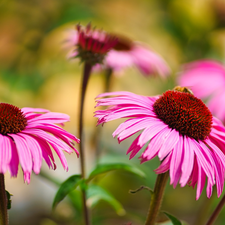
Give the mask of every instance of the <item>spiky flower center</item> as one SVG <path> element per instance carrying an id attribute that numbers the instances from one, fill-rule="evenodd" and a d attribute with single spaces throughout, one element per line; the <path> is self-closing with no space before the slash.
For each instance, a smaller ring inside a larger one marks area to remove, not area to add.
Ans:
<path id="1" fill-rule="evenodd" d="M 175 129 L 182 135 L 186 135 L 197 140 L 203 140 L 209 135 L 211 131 L 212 119 L 212 114 L 206 106 L 202 101 L 191 94 L 186 92 L 182 92 L 175 90 L 171 91 L 169 90 L 163 94 L 160 98 L 156 100 L 153 106 L 154 111 L 157 115 L 159 119 L 160 119 L 170 127 L 170 128 Z"/>
<path id="2" fill-rule="evenodd" d="M 130 51 L 133 47 L 133 42 L 129 39 L 125 37 L 117 36 L 118 38 L 117 44 L 112 48 L 115 49 L 117 51 Z"/>
<path id="3" fill-rule="evenodd" d="M 80 57 L 82 61 L 88 62 L 89 64 L 94 65 L 98 63 L 102 63 L 105 56 L 107 52 L 111 50 L 116 44 L 118 40 L 116 36 L 113 36 L 104 32 L 100 30 L 93 29 L 91 28 L 91 24 L 89 24 L 85 27 L 81 27 L 80 25 L 77 25 L 78 37 L 77 49 L 76 49 L 78 53 L 78 57 Z"/>
<path id="4" fill-rule="evenodd" d="M 27 121 L 22 111 L 17 107 L 10 104 L 4 103 L 0 103 L 0 133 L 3 135 L 5 135 L 9 133 L 18 133 L 22 131 L 26 127 L 27 123 Z"/>

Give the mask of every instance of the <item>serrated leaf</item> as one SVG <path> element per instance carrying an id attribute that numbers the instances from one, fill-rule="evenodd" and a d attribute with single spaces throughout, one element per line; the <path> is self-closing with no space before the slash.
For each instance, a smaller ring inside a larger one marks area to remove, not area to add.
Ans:
<path id="1" fill-rule="evenodd" d="M 62 183 L 60 187 L 55 196 L 52 207 L 54 209 L 59 202 L 63 200 L 66 196 L 80 184 L 82 180 L 80 175 L 74 175 L 70 177 L 67 180 Z"/>
<path id="2" fill-rule="evenodd" d="M 88 180 L 89 181 L 97 176 L 101 174 L 115 170 L 116 170 L 120 169 L 134 174 L 139 176 L 143 178 L 145 176 L 144 172 L 136 167 L 132 166 L 128 164 L 120 163 L 117 163 L 113 164 L 102 164 L 97 166 L 90 174 Z"/>
<path id="3" fill-rule="evenodd" d="M 182 224 L 177 218 L 170 214 L 166 212 L 164 212 L 164 213 L 171 221 L 173 225 L 182 225 Z"/>
<path id="4" fill-rule="evenodd" d="M 97 185 L 89 185 L 88 190 L 87 188 L 87 193 L 88 201 L 90 202 L 92 207 L 96 205 L 100 200 L 103 200 L 109 203 L 115 210 L 118 215 L 124 215 L 125 213 L 125 211 L 123 207 L 120 202 L 116 199 L 115 198 L 113 195 L 103 188 Z"/>

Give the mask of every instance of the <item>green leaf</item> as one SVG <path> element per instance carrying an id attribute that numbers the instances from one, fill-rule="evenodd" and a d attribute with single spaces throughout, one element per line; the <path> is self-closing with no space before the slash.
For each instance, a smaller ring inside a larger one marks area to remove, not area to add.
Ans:
<path id="1" fill-rule="evenodd" d="M 54 209 L 59 202 L 63 200 L 66 196 L 80 184 L 82 180 L 80 175 L 74 175 L 70 177 L 67 180 L 62 183 L 60 187 L 55 196 L 52 207 Z"/>
<path id="2" fill-rule="evenodd" d="M 144 172 L 139 169 L 136 167 L 132 166 L 128 164 L 120 163 L 117 163 L 113 164 L 103 164 L 99 165 L 93 170 L 89 176 L 88 181 L 89 181 L 97 176 L 101 174 L 115 170 L 121 169 L 139 176 L 143 178 L 145 176 Z"/>
<path id="3" fill-rule="evenodd" d="M 115 199 L 113 195 L 112 195 L 107 191 L 101 187 L 97 185 L 92 185 L 94 184 L 88 186 L 87 193 L 88 201 L 90 201 L 92 207 L 96 205 L 100 200 L 103 200 L 109 203 L 115 210 L 118 215 L 124 215 L 125 213 L 125 211 L 123 207 L 119 201 Z"/>
<path id="4" fill-rule="evenodd" d="M 7 200 L 7 209 L 11 209 L 11 198 L 12 194 L 11 194 L 6 190 L 5 189 Z"/>
<path id="5" fill-rule="evenodd" d="M 170 214 L 166 212 L 164 212 L 164 213 L 171 221 L 173 225 L 182 225 L 182 224 L 177 218 Z"/>

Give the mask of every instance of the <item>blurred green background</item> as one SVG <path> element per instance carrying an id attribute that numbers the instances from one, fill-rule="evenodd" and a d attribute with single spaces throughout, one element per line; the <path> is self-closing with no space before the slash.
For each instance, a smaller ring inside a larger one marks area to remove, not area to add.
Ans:
<path id="1" fill-rule="evenodd" d="M 155 77 L 143 77 L 136 68 L 127 69 L 122 76 L 113 76 L 111 91 L 124 90 L 144 95 L 155 95 L 175 86 L 176 76 L 180 69 L 181 64 L 203 58 L 210 58 L 225 61 L 225 2 L 221 0 L 87 0 L 80 1 L 76 0 L 26 0 L 14 1 L 0 0 L 0 95 L 1 101 L 13 104 L 19 107 L 37 107 L 46 108 L 52 111 L 67 113 L 71 116 L 71 122 L 66 124 L 65 129 L 77 135 L 79 95 L 82 66 L 78 61 L 67 59 L 69 49 L 65 49 L 65 40 L 78 22 L 85 26 L 89 21 L 95 26 L 110 32 L 122 34 L 134 40 L 146 43 L 166 60 L 172 69 L 171 77 L 166 80 Z M 10 225 L 52 225 L 83 224 L 78 220 L 74 224 L 73 219 L 76 213 L 68 199 L 63 200 L 53 212 L 51 208 L 52 202 L 58 186 L 39 175 L 32 174 L 30 185 L 23 184 L 21 168 L 18 176 L 15 180 L 6 173 L 6 188 L 12 195 L 12 208 L 9 212 Z M 99 183 L 115 196 L 122 204 L 126 211 L 125 215 L 118 215 L 108 203 L 101 202 L 92 209 L 93 224 L 99 225 L 104 224 L 111 225 L 132 223 L 132 225 L 140 225 L 144 223 L 145 218 L 149 204 L 150 194 L 144 190 L 133 195 L 129 194 L 129 189 L 134 190 L 143 185 L 153 188 L 156 176 L 153 171 L 160 164 L 156 159 L 141 165 L 137 157 L 129 162 L 131 164 L 146 172 L 146 180 L 125 172 L 112 172 L 102 177 Z M 219 201 L 215 192 L 212 199 L 206 200 L 205 189 L 199 200 L 195 201 L 196 191 L 189 187 L 173 189 L 168 183 L 162 209 L 191 224 L 200 224 L 199 220 L 202 213 L 206 220 Z M 89 171 L 94 167 L 96 158 L 95 148 L 92 142 L 93 134 L 97 132 L 95 125 L 97 120 L 93 118 L 94 106 L 94 98 L 104 90 L 103 74 L 93 74 L 89 82 L 85 105 L 85 143 L 87 159 L 86 165 Z M 125 141 L 119 145 L 112 137 L 112 133 L 121 121 L 116 121 L 105 125 L 101 133 L 101 155 L 100 162 L 128 162 L 128 158 L 125 153 L 133 138 Z M 66 155 L 69 166 L 69 172 L 65 172 L 57 159 L 57 171 L 49 170 L 43 162 L 43 171 L 53 178 L 61 182 L 73 174 L 79 173 L 79 161 L 75 154 Z M 225 221 L 225 215 L 223 210 L 215 224 L 220 225 Z M 165 216 L 161 215 L 161 221 L 166 220 Z"/>

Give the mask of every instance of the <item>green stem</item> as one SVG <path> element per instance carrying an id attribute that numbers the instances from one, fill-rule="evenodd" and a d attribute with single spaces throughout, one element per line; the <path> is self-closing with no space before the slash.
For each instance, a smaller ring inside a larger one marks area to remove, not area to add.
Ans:
<path id="1" fill-rule="evenodd" d="M 201 225 L 205 224 L 206 217 L 209 213 L 209 210 L 212 204 L 214 199 L 214 195 L 217 193 L 213 192 L 213 195 L 209 198 L 211 199 L 205 198 L 201 204 L 201 206 L 199 210 L 197 211 L 195 221 L 194 220 L 193 225 Z"/>
<path id="2" fill-rule="evenodd" d="M 225 203 L 225 194 L 222 199 L 220 201 L 213 213 L 206 224 L 207 225 L 212 225 L 215 221 L 222 209 Z"/>
<path id="3" fill-rule="evenodd" d="M 5 188 L 4 178 L 4 174 L 0 174 L 0 225 L 8 225 L 8 221 L 7 208 L 7 200 Z"/>
<path id="4" fill-rule="evenodd" d="M 154 225 L 156 221 L 158 215 L 162 202 L 164 192 L 165 188 L 169 175 L 168 171 L 167 173 L 159 174 L 157 177 L 155 185 L 154 190 L 151 196 L 151 200 L 149 210 L 147 219 L 145 223 L 145 225 Z"/>
<path id="5" fill-rule="evenodd" d="M 113 69 L 111 68 L 106 68 L 105 73 L 105 92 L 109 92 L 110 91 L 111 79 L 113 71 Z"/>
<path id="6" fill-rule="evenodd" d="M 96 160 L 95 160 L 98 165 L 100 157 L 101 152 L 100 139 L 102 128 L 101 126 L 97 126 L 92 138 L 92 143 L 94 147 L 95 145 L 95 154 Z M 104 79 L 105 77 L 104 88 L 104 92 L 109 92 L 110 88 L 112 74 L 113 70 L 110 68 L 106 68 L 105 70 Z"/>
<path id="7" fill-rule="evenodd" d="M 83 116 L 84 102 L 86 90 L 88 82 L 91 72 L 92 67 L 90 64 L 86 63 L 85 62 L 84 67 L 83 77 L 81 89 L 80 104 L 79 126 L 80 147 L 80 158 L 81 176 L 84 180 L 86 176 L 85 165 L 85 157 L 83 145 L 84 144 L 83 135 Z M 85 225 L 90 225 L 89 212 L 87 205 L 87 201 L 86 190 L 82 190 L 82 195 L 83 209 L 84 215 Z"/>

